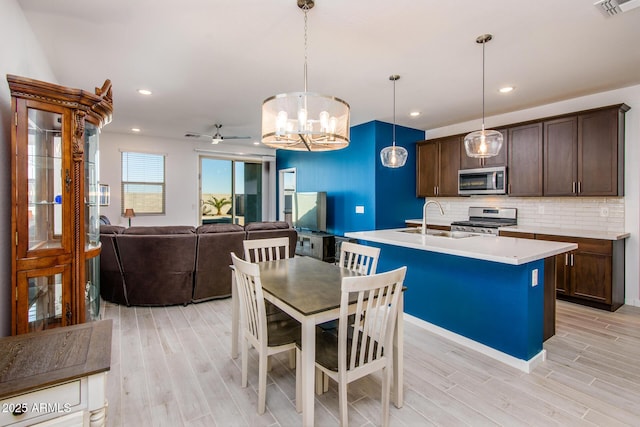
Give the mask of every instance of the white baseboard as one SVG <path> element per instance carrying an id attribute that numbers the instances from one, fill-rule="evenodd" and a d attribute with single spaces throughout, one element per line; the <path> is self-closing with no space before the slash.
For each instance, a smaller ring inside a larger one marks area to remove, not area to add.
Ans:
<path id="1" fill-rule="evenodd" d="M 526 373 L 530 373 L 533 369 L 546 360 L 546 350 L 542 350 L 537 354 L 528 360 L 519 359 L 473 340 L 408 314 L 404 313 L 404 320 L 412 324 L 456 343 L 499 361 Z"/>
<path id="2" fill-rule="evenodd" d="M 626 305 L 634 306 L 636 307 L 640 307 L 640 300 L 634 299 L 626 299 L 624 303 Z"/>

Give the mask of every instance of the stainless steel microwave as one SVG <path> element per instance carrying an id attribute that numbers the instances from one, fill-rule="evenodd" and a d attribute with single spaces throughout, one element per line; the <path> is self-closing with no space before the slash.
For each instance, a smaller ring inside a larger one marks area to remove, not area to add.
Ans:
<path id="1" fill-rule="evenodd" d="M 463 195 L 501 194 L 506 194 L 506 167 L 491 167 L 489 168 L 483 168 L 459 170 L 458 175 L 458 194 Z"/>

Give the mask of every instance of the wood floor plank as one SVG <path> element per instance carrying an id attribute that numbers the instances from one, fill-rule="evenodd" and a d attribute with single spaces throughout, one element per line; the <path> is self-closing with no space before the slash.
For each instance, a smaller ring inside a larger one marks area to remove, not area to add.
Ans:
<path id="1" fill-rule="evenodd" d="M 639 426 L 640 412 L 640 308 L 624 306 L 614 313 L 557 301 L 557 334 L 544 344 L 548 358 L 531 373 L 526 374 L 405 322 L 405 404 L 403 408 L 390 407 L 390 426 L 516 426 L 520 425 L 603 426 Z M 249 388 L 240 386 L 240 359 L 230 359 L 230 298 L 185 306 L 163 307 L 129 307 L 104 303 L 102 317 L 113 319 L 112 366 L 107 378 L 108 426 L 193 426 L 284 427 L 300 425 L 301 416 L 295 411 L 295 371 L 289 368 L 286 354 L 275 356 L 268 376 L 267 410 L 264 415 L 257 415 L 257 362 L 255 350 L 250 352 Z M 349 385 L 349 414 L 351 425 L 371 427 L 380 424 L 380 375 L 376 374 Z M 337 388 L 332 382 L 327 393 L 316 397 L 315 422 L 321 426 L 338 425 Z"/>

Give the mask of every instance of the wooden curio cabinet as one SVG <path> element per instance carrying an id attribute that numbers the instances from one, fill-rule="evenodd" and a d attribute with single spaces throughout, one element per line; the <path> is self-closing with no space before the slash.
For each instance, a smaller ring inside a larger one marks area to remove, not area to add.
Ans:
<path id="1" fill-rule="evenodd" d="M 12 190 L 11 200 L 12 246 L 12 335 L 86 322 L 97 318 L 99 310 L 99 259 L 100 254 L 98 188 L 98 137 L 101 128 L 112 120 L 112 94 L 110 80 L 92 93 L 8 74 L 13 116 L 11 146 L 11 168 Z"/>

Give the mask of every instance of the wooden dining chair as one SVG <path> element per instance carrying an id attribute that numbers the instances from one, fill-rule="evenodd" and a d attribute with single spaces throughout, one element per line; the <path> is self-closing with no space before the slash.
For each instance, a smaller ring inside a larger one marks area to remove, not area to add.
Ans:
<path id="1" fill-rule="evenodd" d="M 376 272 L 380 248 L 349 242 L 343 242 L 340 246 L 340 255 L 338 265 L 365 275 L 375 274 Z"/>
<path id="2" fill-rule="evenodd" d="M 341 298 L 338 334 L 317 328 L 316 341 L 316 367 L 338 383 L 340 425 L 346 427 L 348 423 L 347 402 L 347 384 L 379 370 L 382 370 L 382 425 L 387 426 L 389 422 L 389 409 L 392 371 L 393 365 L 393 344 L 399 300 L 407 267 L 402 267 L 388 272 L 366 276 L 343 277 L 341 285 Z M 301 386 L 301 369 L 296 369 L 296 409 L 300 412 Z M 355 316 L 349 316 L 350 299 L 355 294 L 357 298 Z M 299 347 L 295 355 L 299 365 L 301 357 Z"/>
<path id="3" fill-rule="evenodd" d="M 243 240 L 244 254 L 245 260 L 251 262 L 259 262 L 277 260 L 287 258 L 289 258 L 289 237 L 281 237 L 277 238 Z"/>
<path id="4" fill-rule="evenodd" d="M 232 251 L 231 256 L 233 263 L 242 321 L 241 334 L 241 343 L 242 387 L 246 387 L 248 378 L 248 351 L 251 345 L 257 350 L 259 355 L 258 384 L 258 414 L 264 414 L 266 404 L 266 385 L 268 365 L 268 357 L 275 354 L 295 350 L 296 346 L 296 341 L 300 342 L 301 330 L 300 323 L 294 319 L 287 316 L 273 316 L 267 317 L 264 297 L 261 284 L 259 265 L 239 259 Z"/>

